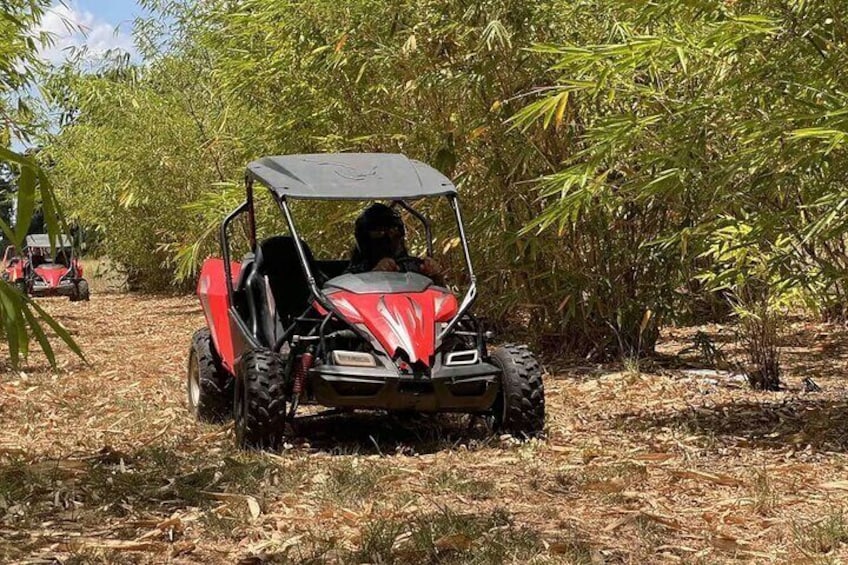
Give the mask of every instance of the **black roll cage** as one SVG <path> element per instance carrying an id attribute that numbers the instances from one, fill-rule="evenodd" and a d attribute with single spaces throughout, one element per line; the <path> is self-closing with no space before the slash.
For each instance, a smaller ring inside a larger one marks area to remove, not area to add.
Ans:
<path id="1" fill-rule="evenodd" d="M 219 235 L 225 274 L 228 299 L 231 311 L 234 307 L 234 293 L 228 228 L 235 218 L 246 212 L 248 216 L 248 235 L 251 251 L 256 254 L 257 246 L 254 201 L 253 189 L 255 180 L 249 173 L 245 178 L 246 197 L 242 203 L 226 216 L 221 225 Z M 284 215 L 312 296 L 329 314 L 320 322 L 321 335 L 313 338 L 323 342 L 323 329 L 330 317 L 335 316 L 340 320 L 347 321 L 317 285 L 315 277 L 309 264 L 290 209 L 286 197 L 278 195 L 273 189 L 269 191 Z M 441 342 L 456 326 L 467 313 L 475 301 L 477 296 L 476 277 L 474 273 L 460 208 L 456 195 L 453 193 L 445 195 L 454 213 L 458 228 L 460 241 L 464 256 L 469 279 L 469 285 L 460 303 L 456 314 L 442 329 L 436 337 L 436 343 Z M 424 224 L 427 243 L 427 254 L 432 257 L 433 247 L 431 226 L 428 218 L 402 199 L 392 200 L 392 205 L 400 206 Z M 304 316 L 299 317 L 291 327 L 286 329 L 284 334 L 275 345 L 275 349 L 279 349 L 285 339 L 292 334 L 298 322 L 305 321 Z M 482 334 L 478 325 L 474 319 L 477 329 L 478 345 L 482 342 Z M 355 331 L 359 329 L 348 323 Z"/>

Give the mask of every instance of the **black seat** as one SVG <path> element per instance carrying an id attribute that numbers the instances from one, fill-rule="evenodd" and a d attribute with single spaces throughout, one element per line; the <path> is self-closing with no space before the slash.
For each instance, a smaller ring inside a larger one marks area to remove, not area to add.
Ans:
<path id="1" fill-rule="evenodd" d="M 278 314 L 284 322 L 288 319 L 302 314 L 308 305 L 311 292 L 300 261 L 294 239 L 290 236 L 276 236 L 264 240 L 259 246 L 256 259 L 257 269 L 261 274 L 267 276 L 274 300 L 276 304 Z M 311 250 L 305 242 L 300 241 L 311 270 L 319 286 L 323 283 L 322 276 L 318 269 Z"/>
<path id="2" fill-rule="evenodd" d="M 255 335 L 268 346 L 273 345 L 285 329 L 293 323 L 295 318 L 304 313 L 309 304 L 311 292 L 300 262 L 294 240 L 291 236 L 274 236 L 263 241 L 258 245 L 253 266 L 245 281 L 248 298 L 252 329 Z M 318 284 L 323 284 L 323 276 L 318 268 L 311 251 L 305 242 L 301 242 L 305 255 Z M 268 300 L 269 290 L 272 300 Z"/>

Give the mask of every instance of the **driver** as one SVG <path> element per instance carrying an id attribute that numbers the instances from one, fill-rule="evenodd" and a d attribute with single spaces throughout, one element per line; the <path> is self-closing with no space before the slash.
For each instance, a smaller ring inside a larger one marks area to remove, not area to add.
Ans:
<path id="1" fill-rule="evenodd" d="M 405 227 L 399 213 L 388 206 L 380 203 L 375 203 L 366 208 L 355 221 L 355 233 L 356 245 L 352 252 L 348 273 L 360 273 L 372 271 L 415 272 L 429 277 L 438 285 L 444 285 L 445 281 L 443 271 L 436 261 L 429 257 L 418 258 L 409 255 L 405 243 Z"/>
<path id="2" fill-rule="evenodd" d="M 60 265 L 67 266 L 71 266 L 68 260 L 68 256 L 64 248 L 60 248 L 57 252 L 55 258 L 55 263 Z"/>

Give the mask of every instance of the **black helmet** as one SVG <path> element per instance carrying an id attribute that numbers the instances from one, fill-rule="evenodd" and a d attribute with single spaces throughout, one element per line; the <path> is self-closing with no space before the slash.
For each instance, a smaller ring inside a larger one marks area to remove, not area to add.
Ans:
<path id="1" fill-rule="evenodd" d="M 357 246 L 359 251 L 367 255 L 372 242 L 369 232 L 383 228 L 398 228 L 402 241 L 405 237 L 405 226 L 399 213 L 392 208 L 381 203 L 375 203 L 366 208 L 357 218 L 355 222 L 355 237 Z"/>

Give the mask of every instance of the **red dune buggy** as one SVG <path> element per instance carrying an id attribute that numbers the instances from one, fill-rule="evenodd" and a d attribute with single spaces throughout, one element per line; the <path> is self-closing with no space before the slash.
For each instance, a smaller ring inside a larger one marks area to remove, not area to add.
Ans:
<path id="1" fill-rule="evenodd" d="M 476 284 L 455 187 L 449 179 L 425 164 L 394 154 L 316 154 L 265 157 L 247 165 L 246 200 L 225 218 L 220 229 L 222 258 L 208 258 L 201 268 L 197 290 L 208 325 L 194 333 L 189 354 L 187 382 L 188 405 L 199 420 L 220 422 L 234 414 L 237 443 L 244 448 L 275 449 L 281 442 L 286 421 L 294 417 L 298 406 L 307 401 L 334 408 L 400 411 L 473 413 L 489 416 L 495 429 L 522 437 L 538 435 L 544 427 L 544 393 L 540 366 L 526 346 L 510 345 L 489 349 L 488 334 L 469 310 L 476 298 Z M 433 255 L 430 220 L 410 203 L 425 197 L 446 197 L 455 215 L 470 285 L 459 302 L 449 289 L 437 285 L 428 277 L 401 266 L 400 272 L 345 273 L 348 260 L 316 260 L 307 244 L 299 237 L 288 201 L 295 199 L 378 200 L 406 210 L 425 226 L 428 256 Z M 286 220 L 289 233 L 256 241 L 253 189 L 255 181 L 267 186 Z M 242 214 L 246 215 L 251 250 L 240 262 L 230 261 L 229 226 Z"/>
<path id="2" fill-rule="evenodd" d="M 90 292 L 88 283 L 83 277 L 83 270 L 74 254 L 72 240 L 66 236 L 58 236 L 54 252 L 48 234 L 34 234 L 26 237 L 25 244 L 21 257 L 17 255 L 13 246 L 6 248 L 3 265 L 3 278 L 19 287 L 22 293 L 35 297 L 46 296 L 68 296 L 71 301 L 90 300 Z"/>

